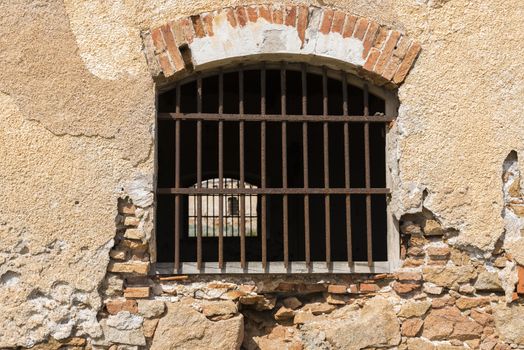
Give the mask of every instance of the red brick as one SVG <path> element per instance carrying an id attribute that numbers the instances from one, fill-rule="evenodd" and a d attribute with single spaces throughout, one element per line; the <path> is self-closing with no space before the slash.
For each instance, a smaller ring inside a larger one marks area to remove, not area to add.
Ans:
<path id="1" fill-rule="evenodd" d="M 377 49 L 376 48 L 372 48 L 370 51 L 370 52 L 364 65 L 363 66 L 364 69 L 368 71 L 373 71 L 374 65 L 375 65 L 377 60 L 380 55 L 380 51 Z"/>
<path id="2" fill-rule="evenodd" d="M 285 25 L 288 26 L 293 26 L 293 28 L 296 24 L 297 14 L 297 7 L 295 6 L 287 6 L 286 9 Z"/>
<path id="3" fill-rule="evenodd" d="M 199 38 L 206 36 L 201 17 L 198 15 L 194 16 L 191 16 L 191 20 L 193 25 L 193 29 L 196 37 Z"/>
<path id="4" fill-rule="evenodd" d="M 517 292 L 519 294 L 524 294 L 524 267 L 519 265 L 520 266 L 517 266 L 518 275 Z"/>
<path id="5" fill-rule="evenodd" d="M 189 44 L 193 42 L 194 36 L 192 21 L 191 22 L 190 18 L 183 18 L 178 21 L 178 25 L 181 27 L 185 42 Z M 180 42 L 179 45 L 181 44 Z"/>
<path id="6" fill-rule="evenodd" d="M 373 47 L 374 47 L 380 50 L 381 49 L 382 49 L 384 43 L 387 37 L 388 33 L 389 32 L 387 28 L 383 27 L 381 27 L 373 43 Z"/>
<path id="7" fill-rule="evenodd" d="M 169 55 L 174 66 L 176 71 L 184 69 L 184 63 L 180 54 L 177 43 L 176 43 L 174 35 L 170 25 L 165 25 L 161 27 L 163 36 Z"/>
<path id="8" fill-rule="evenodd" d="M 297 20 L 297 24 L 296 26 L 298 35 L 301 41 L 303 46 L 305 39 L 305 33 L 308 23 L 309 9 L 305 6 L 299 6 Z"/>
<path id="9" fill-rule="evenodd" d="M 157 56 L 157 59 L 165 77 L 168 77 L 174 74 L 174 69 L 166 53 L 162 53 Z"/>
<path id="10" fill-rule="evenodd" d="M 417 289 L 421 287 L 420 286 L 419 284 L 410 283 L 406 283 L 394 282 L 393 285 L 393 289 L 399 294 L 404 294 L 412 292 Z"/>
<path id="11" fill-rule="evenodd" d="M 214 35 L 213 26 L 213 15 L 211 14 L 210 14 L 201 15 L 201 16 L 207 36 L 212 36 Z"/>
<path id="12" fill-rule="evenodd" d="M 335 11 L 333 19 L 332 27 L 331 28 L 331 32 L 336 33 L 342 33 L 343 28 L 346 16 L 345 12 L 339 11 Z"/>
<path id="13" fill-rule="evenodd" d="M 412 66 L 419 53 L 421 48 L 419 43 L 415 42 L 412 43 L 405 56 L 403 60 L 393 78 L 393 82 L 396 84 L 399 84 L 404 81 L 404 80 Z"/>
<path id="14" fill-rule="evenodd" d="M 252 22 L 256 22 L 258 18 L 257 6 L 247 6 L 246 9 L 249 21 Z"/>
<path id="15" fill-rule="evenodd" d="M 373 45 L 376 36 L 379 29 L 379 27 L 378 23 L 374 22 L 371 22 L 365 36 L 363 40 L 363 51 L 362 58 L 365 59 Z"/>
<path id="16" fill-rule="evenodd" d="M 262 5 L 258 7 L 259 17 L 265 19 L 267 22 L 272 23 L 271 11 L 267 5 Z"/>
<path id="17" fill-rule="evenodd" d="M 129 287 L 124 290 L 124 297 L 129 298 L 148 298 L 150 295 L 150 288 L 148 287 Z"/>
<path id="18" fill-rule="evenodd" d="M 386 80 L 391 80 L 398 69 L 399 65 L 400 65 L 401 61 L 398 57 L 392 56 L 386 66 L 382 75 Z M 444 261 L 446 260 L 441 260 Z"/>
<path id="19" fill-rule="evenodd" d="M 360 283 L 359 289 L 361 293 L 369 293 L 376 292 L 380 290 L 380 288 L 377 284 L 371 283 Z"/>
<path id="20" fill-rule="evenodd" d="M 235 17 L 234 11 L 232 8 L 228 8 L 227 10 L 226 8 L 226 16 L 229 23 L 231 27 L 235 28 L 236 26 L 237 28 L 237 21 Z"/>
<path id="21" fill-rule="evenodd" d="M 400 281 L 419 281 L 423 278 L 422 277 L 421 273 L 417 272 L 398 272 L 396 278 Z"/>
<path id="22" fill-rule="evenodd" d="M 374 71 L 378 74 L 382 74 L 389 59 L 391 57 L 392 53 L 395 48 L 397 43 L 400 36 L 400 33 L 396 31 L 392 31 L 384 45 L 382 52 L 375 66 Z"/>
<path id="23" fill-rule="evenodd" d="M 165 45 L 163 40 L 161 28 L 159 27 L 157 28 L 156 28 L 151 31 L 151 35 L 152 41 L 155 47 L 155 53 L 157 54 L 161 53 L 165 51 Z"/>
<path id="24" fill-rule="evenodd" d="M 338 294 L 346 294 L 347 292 L 347 288 L 349 288 L 345 285 L 336 285 L 330 284 L 328 287 L 328 291 L 329 293 Z"/>
<path id="25" fill-rule="evenodd" d="M 276 24 L 283 24 L 283 12 L 279 5 L 274 5 L 272 9 L 272 22 Z"/>
<path id="26" fill-rule="evenodd" d="M 235 9 L 236 16 L 238 23 L 241 27 L 244 27 L 247 23 L 248 19 L 247 18 L 247 14 L 245 8 L 242 6 L 240 6 Z"/>
<path id="27" fill-rule="evenodd" d="M 360 18 L 357 23 L 355 31 L 353 35 L 356 38 L 360 40 L 363 40 L 364 37 L 368 26 L 369 25 L 369 21 L 365 18 Z"/>
<path id="28" fill-rule="evenodd" d="M 121 311 L 127 311 L 131 313 L 137 313 L 138 311 L 137 302 L 134 300 L 108 300 L 105 304 L 107 312 L 110 314 L 116 314 Z"/>
<path id="29" fill-rule="evenodd" d="M 324 34 L 328 34 L 330 32 L 334 15 L 334 11 L 330 9 L 324 9 L 319 31 Z"/>
<path id="30" fill-rule="evenodd" d="M 351 37 L 354 31 L 355 25 L 357 21 L 358 18 L 356 17 L 357 16 L 351 15 L 347 17 L 346 18 L 342 35 L 344 38 Z"/>

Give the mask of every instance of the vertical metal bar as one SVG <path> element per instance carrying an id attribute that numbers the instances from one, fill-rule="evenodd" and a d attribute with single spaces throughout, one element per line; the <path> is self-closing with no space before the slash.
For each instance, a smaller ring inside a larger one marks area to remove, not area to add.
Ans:
<path id="1" fill-rule="evenodd" d="M 372 266 L 372 229 L 371 206 L 371 196 L 368 192 L 366 195 L 366 218 L 367 240 L 367 254 L 368 266 Z M 369 122 L 364 123 L 365 162 L 365 183 L 366 189 L 370 189 L 371 185 L 370 176 L 370 155 L 369 132 Z M 369 116 L 369 94 L 368 87 L 366 84 L 364 87 L 364 114 L 366 117 Z"/>
<path id="2" fill-rule="evenodd" d="M 239 200 L 240 198 L 240 229 L 241 259 L 241 267 L 245 268 L 246 255 L 245 248 L 245 198 L 244 194 L 241 194 Z M 244 157 L 244 121 L 239 121 L 239 146 L 240 180 L 239 187 L 244 190 L 245 187 L 245 180 Z M 244 113 L 244 75 L 243 69 L 244 68 L 240 67 L 239 74 L 239 114 L 242 116 Z"/>
<path id="3" fill-rule="evenodd" d="M 325 245 L 326 262 L 329 266 L 331 262 L 331 231 L 330 208 L 330 195 L 324 195 L 325 205 Z M 324 182 L 324 188 L 328 189 L 330 185 L 329 174 L 329 130 L 327 122 L 323 122 L 323 148 Z M 327 71 L 325 67 L 323 67 L 322 74 L 323 107 L 323 115 L 328 116 L 328 94 L 327 81 L 328 83 Z"/>
<path id="4" fill-rule="evenodd" d="M 353 260 L 352 247 L 352 238 L 351 215 L 351 196 L 347 193 L 345 197 L 346 221 L 346 228 L 347 250 L 347 257 L 348 265 L 352 264 Z M 344 124 L 344 164 L 345 184 L 345 188 L 348 189 L 350 188 L 350 167 L 349 144 L 349 126 L 346 121 Z M 349 115 L 348 91 L 347 86 L 347 76 L 345 72 L 342 72 L 342 81 L 343 103 L 343 115 L 345 116 Z"/>
<path id="5" fill-rule="evenodd" d="M 261 200 L 262 222 L 262 232 L 261 236 L 262 250 L 262 266 L 265 270 L 267 263 L 267 246 L 266 237 L 267 233 L 266 202 L 267 200 L 266 195 L 262 194 Z M 262 120 L 260 129 L 261 155 L 261 185 L 262 189 L 266 189 L 266 122 Z M 264 64 L 261 70 L 261 114 L 264 115 L 266 114 L 266 69 Z"/>
<path id="6" fill-rule="evenodd" d="M 309 268 L 311 263 L 310 254 L 310 238 L 309 215 L 309 195 L 305 193 L 304 198 L 304 225 L 305 247 L 305 256 L 306 264 Z M 304 188 L 309 188 L 308 167 L 308 126 L 307 122 L 302 122 L 303 150 L 303 174 Z M 306 67 L 303 63 L 301 67 L 302 87 L 302 112 L 304 116 L 307 115 L 307 74 Z"/>
<path id="7" fill-rule="evenodd" d="M 283 194 L 283 229 L 284 261 L 284 265 L 287 269 L 289 265 L 289 254 L 288 209 L 288 194 Z M 282 165 L 282 186 L 284 189 L 288 187 L 287 172 L 287 124 L 284 120 L 281 125 L 281 133 Z M 286 70 L 285 63 L 282 63 L 280 72 L 281 84 L 281 113 L 283 117 L 287 114 L 286 107 Z"/>
<path id="8" fill-rule="evenodd" d="M 175 188 L 180 188 L 180 118 L 180 111 L 181 91 L 180 84 L 177 84 L 176 89 L 176 109 L 177 119 L 175 123 Z M 180 214 L 181 210 L 180 203 L 180 196 L 178 193 L 175 197 L 175 265 L 175 270 L 179 271 L 180 265 Z"/>
<path id="9" fill-rule="evenodd" d="M 197 268 L 201 270 L 202 262 L 202 199 L 201 195 L 197 195 Z M 197 124 L 197 188 L 201 189 L 202 185 L 202 121 L 198 119 Z M 197 112 L 200 113 L 202 112 L 202 80 L 200 76 L 197 80 Z"/>
<path id="10" fill-rule="evenodd" d="M 221 193 L 219 196 L 219 238 L 218 243 L 219 255 L 219 268 L 222 269 L 224 260 L 223 253 L 223 233 L 224 225 L 223 210 L 224 212 L 223 201 L 224 197 Z M 221 119 L 219 122 L 218 138 L 219 168 L 219 190 L 224 188 L 223 180 L 224 182 L 223 173 L 224 169 L 223 164 L 224 159 L 223 150 L 223 122 Z M 219 76 L 219 102 L 218 113 L 223 115 L 223 73 L 224 72 L 220 71 Z"/>

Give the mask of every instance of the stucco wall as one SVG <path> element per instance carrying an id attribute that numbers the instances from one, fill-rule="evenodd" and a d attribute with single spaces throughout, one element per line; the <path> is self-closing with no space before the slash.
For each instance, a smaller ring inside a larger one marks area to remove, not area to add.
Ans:
<path id="1" fill-rule="evenodd" d="M 0 3 L 0 187 L 0 277 L 0 346 L 30 345 L 48 336 L 65 337 L 75 330 L 95 336 L 101 332 L 95 318 L 100 302 L 97 289 L 105 274 L 114 235 L 117 197 L 131 193 L 148 206 L 154 171 L 154 148 L 155 90 L 142 49 L 141 31 L 177 17 L 241 3 L 233 1 L 133 1 L 9 1 Z M 398 132 L 397 165 L 393 164 L 397 188 L 393 204 L 397 216 L 409 211 L 420 211 L 425 190 L 427 194 L 423 203 L 444 225 L 461 231 L 456 243 L 487 254 L 506 228 L 503 218 L 502 163 L 511 150 L 524 151 L 524 124 L 522 117 L 524 96 L 522 46 L 524 7 L 520 0 L 492 0 L 484 1 L 346 0 L 314 3 L 323 6 L 338 7 L 400 30 L 421 43 L 422 51 L 413 69 L 399 90 L 401 106 L 394 132 Z"/>

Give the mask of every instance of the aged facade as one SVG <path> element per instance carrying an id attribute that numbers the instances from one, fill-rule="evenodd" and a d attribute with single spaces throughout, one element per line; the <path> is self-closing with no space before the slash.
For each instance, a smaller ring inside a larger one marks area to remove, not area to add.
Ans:
<path id="1" fill-rule="evenodd" d="M 454 349 L 524 349 L 523 313 L 524 277 L 524 196 L 522 176 L 524 76 L 522 46 L 524 6 L 518 1 L 418 1 L 412 0 L 311 2 L 173 1 L 114 2 L 68 1 L 9 1 L 1 4 L 0 64 L 1 183 L 0 234 L 0 349 Z M 240 136 L 249 116 L 256 121 L 256 138 Z M 361 157 L 354 157 L 354 129 L 362 130 Z M 257 159 L 254 163 L 226 163 L 219 160 Z M 217 146 L 212 162 L 206 142 Z M 234 125 L 235 138 L 230 137 L 228 125 Z M 196 110 L 183 110 L 190 101 Z"/>

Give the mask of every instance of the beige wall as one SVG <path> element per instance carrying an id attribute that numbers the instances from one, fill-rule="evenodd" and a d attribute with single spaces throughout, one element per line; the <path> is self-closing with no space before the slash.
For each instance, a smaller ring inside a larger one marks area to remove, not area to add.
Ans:
<path id="1" fill-rule="evenodd" d="M 56 337 L 68 336 L 74 327 L 93 336 L 100 332 L 94 317 L 100 305 L 97 288 L 104 276 L 115 230 L 116 203 L 119 195 L 130 194 L 145 206 L 150 205 L 154 165 L 155 86 L 150 76 L 142 50 L 140 32 L 169 19 L 239 3 L 234 1 L 93 1 L 7 1 L 0 4 L 0 192 L 3 201 L 0 210 L 0 346 L 29 345 L 51 334 Z M 522 58 L 524 29 L 524 6 L 521 0 L 454 1 L 392 0 L 381 1 L 345 0 L 314 4 L 342 8 L 400 30 L 422 43 L 422 52 L 399 92 L 401 107 L 394 132 L 398 132 L 398 147 L 394 152 L 400 160 L 392 165 L 397 188 L 392 202 L 396 214 L 420 210 L 424 189 L 428 193 L 423 204 L 445 225 L 460 230 L 457 244 L 488 252 L 504 231 L 502 184 L 502 162 L 511 150 L 524 152 L 524 63 Z M 58 307 L 47 305 L 54 300 Z"/>

